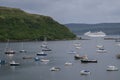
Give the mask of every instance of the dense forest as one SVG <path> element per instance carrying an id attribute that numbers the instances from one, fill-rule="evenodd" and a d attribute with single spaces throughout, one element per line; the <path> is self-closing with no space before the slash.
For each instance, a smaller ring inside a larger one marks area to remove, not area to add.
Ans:
<path id="1" fill-rule="evenodd" d="M 37 40 L 35 39 L 39 40 L 43 40 L 45 36 L 49 40 L 57 40 L 68 39 L 72 39 L 76 37 L 68 28 L 61 24 L 60 24 L 51 18 L 52 17 L 41 15 L 35 14 L 31 14 L 24 11 L 20 9 L 14 8 L 4 7 L 0 6 L 0 41 L 5 41 L 9 39 L 10 40 Z"/>

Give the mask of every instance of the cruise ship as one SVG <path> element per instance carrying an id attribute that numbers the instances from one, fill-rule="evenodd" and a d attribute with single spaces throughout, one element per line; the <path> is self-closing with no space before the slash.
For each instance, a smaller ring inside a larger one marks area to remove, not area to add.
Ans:
<path id="1" fill-rule="evenodd" d="M 101 31 L 97 32 L 93 32 L 89 31 L 83 34 L 90 37 L 105 37 L 107 35 L 105 33 Z"/>

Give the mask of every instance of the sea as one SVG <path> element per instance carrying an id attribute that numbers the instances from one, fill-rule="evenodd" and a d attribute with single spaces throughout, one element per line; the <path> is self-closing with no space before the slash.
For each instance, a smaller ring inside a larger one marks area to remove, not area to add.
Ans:
<path id="1" fill-rule="evenodd" d="M 4 42 L 0 42 L 0 59 L 6 60 L 6 64 L 2 65 L 0 65 L 0 80 L 120 80 L 120 70 L 116 71 L 107 71 L 107 66 L 112 65 L 116 66 L 119 70 L 120 68 L 120 59 L 117 59 L 115 55 L 120 54 L 120 46 L 116 45 L 119 44 L 120 44 L 120 42 L 115 42 L 115 40 L 104 40 L 104 38 L 102 37 L 87 37 L 81 36 L 86 39 L 80 40 L 74 40 L 54 41 L 47 41 L 48 45 L 49 48 L 53 50 L 51 51 L 46 51 L 44 52 L 48 55 L 44 57 L 40 56 L 37 56 L 41 59 L 47 59 L 51 61 L 47 62 L 35 61 L 34 58 L 38 55 L 35 55 L 39 52 L 41 52 L 41 49 L 42 41 L 21 42 L 8 42 L 10 43 Z M 81 61 L 80 60 L 76 60 L 74 59 L 75 53 L 71 54 L 68 52 L 73 51 L 74 51 L 81 55 L 81 56 L 86 55 L 88 56 L 88 59 L 92 60 L 96 60 L 99 62 L 95 63 L 81 63 Z M 16 53 L 14 55 L 10 56 L 5 54 L 5 52 L 6 46 L 11 49 L 15 50 Z M 97 45 L 104 45 L 104 49 L 108 51 L 105 53 L 99 53 L 95 50 L 98 50 Z M 20 63 L 20 66 L 10 66 L 9 62 L 11 61 L 13 60 L 16 62 Z M 81 75 L 80 72 L 82 70 L 89 70 L 91 74 L 87 75 Z M 51 66 L 52 67 L 59 67 L 60 69 L 60 71 L 50 71 Z M 77 43 L 80 43 L 80 48 L 77 48 L 73 45 Z M 26 56 L 34 57 L 31 59 L 24 59 L 22 58 Z M 22 49 L 23 49 L 27 51 L 26 53 L 22 53 L 18 52 Z M 72 65 L 66 66 L 65 65 L 66 62 L 68 62 L 72 63 Z M 118 37 L 116 36 L 105 36 L 110 38 L 113 37 Z"/>

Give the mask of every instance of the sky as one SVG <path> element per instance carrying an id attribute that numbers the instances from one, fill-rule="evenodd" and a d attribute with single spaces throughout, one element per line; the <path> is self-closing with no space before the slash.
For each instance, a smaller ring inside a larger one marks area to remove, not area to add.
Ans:
<path id="1" fill-rule="evenodd" d="M 0 6 L 4 6 L 16 8 L 19 8 L 27 12 L 37 14 L 49 16 L 51 17 L 58 22 L 62 24 L 73 23 L 92 23 L 90 24 L 99 23 L 105 23 L 116 22 L 114 23 L 120 22 L 120 0 L 0 0 Z"/>

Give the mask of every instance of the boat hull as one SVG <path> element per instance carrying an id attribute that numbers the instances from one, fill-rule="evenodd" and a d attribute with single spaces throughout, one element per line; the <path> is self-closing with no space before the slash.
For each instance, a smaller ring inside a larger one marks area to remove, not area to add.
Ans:
<path id="1" fill-rule="evenodd" d="M 5 54 L 15 54 L 15 52 L 12 52 L 6 51 Z"/>
<path id="2" fill-rule="evenodd" d="M 97 63 L 97 60 L 81 60 L 81 63 Z"/>
<path id="3" fill-rule="evenodd" d="M 47 54 L 37 54 L 37 56 L 47 56 Z"/>

